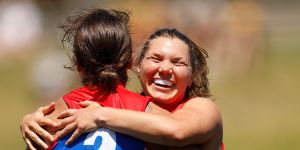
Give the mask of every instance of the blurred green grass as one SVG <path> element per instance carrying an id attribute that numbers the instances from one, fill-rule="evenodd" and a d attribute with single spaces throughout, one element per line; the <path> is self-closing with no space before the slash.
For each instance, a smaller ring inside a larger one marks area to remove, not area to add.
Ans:
<path id="1" fill-rule="evenodd" d="M 292 149 L 296 150 L 300 141 L 300 122 L 299 118 L 300 110 L 299 94 L 300 85 L 298 79 L 300 72 L 299 68 L 300 64 L 299 57 L 300 56 L 299 47 L 293 43 L 277 43 L 273 45 L 272 51 L 268 52 L 266 56 L 263 64 L 258 66 L 254 69 L 249 71 L 247 76 L 239 77 L 235 77 L 233 76 L 222 82 L 217 82 L 212 85 L 212 89 L 220 106 L 223 115 L 224 129 L 224 138 L 226 149 L 242 150 L 259 149 L 269 150 Z"/>
<path id="2" fill-rule="evenodd" d="M 283 149 L 296 150 L 300 141 L 300 122 L 299 117 L 300 111 L 299 90 L 300 88 L 298 78 L 300 74 L 299 68 L 300 64 L 299 58 L 300 54 L 299 47 L 293 43 L 276 43 L 272 44 L 271 50 L 266 52 L 265 59 L 261 63 L 251 70 L 244 76 L 232 76 L 219 80 L 212 79 L 211 88 L 213 94 L 222 112 L 224 125 L 224 141 L 226 149 L 235 150 L 251 150 L 256 149 L 271 150 L 279 150 Z M 1 149 L 23 149 L 25 146 L 20 133 L 19 126 L 20 120 L 24 114 L 31 112 L 39 106 L 42 105 L 30 91 L 28 80 L 26 75 L 29 65 L 26 59 L 10 62 L 0 63 L 0 87 L 1 111 L 0 115 L 2 119 L 0 130 L 1 133 L 0 138 Z M 139 84 L 135 82 L 136 78 L 130 80 L 129 88 L 134 91 L 139 91 Z"/>

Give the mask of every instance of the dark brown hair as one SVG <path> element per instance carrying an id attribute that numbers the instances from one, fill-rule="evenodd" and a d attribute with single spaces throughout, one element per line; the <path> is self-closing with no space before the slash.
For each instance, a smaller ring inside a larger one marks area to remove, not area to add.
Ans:
<path id="1" fill-rule="evenodd" d="M 185 94 L 185 98 L 198 97 L 210 97 L 209 84 L 207 76 L 209 71 L 208 68 L 206 60 L 208 57 L 207 51 L 199 46 L 185 35 L 177 30 L 175 29 L 171 29 L 165 28 L 163 29 L 159 29 L 157 30 L 152 34 L 150 36 L 146 41 L 141 50 L 136 53 L 134 65 L 137 67 L 139 67 L 147 52 L 149 48 L 151 41 L 155 39 L 160 37 L 171 38 L 177 38 L 181 40 L 185 43 L 186 43 L 189 48 L 190 61 L 192 72 L 192 83 L 190 87 L 189 86 Z"/>
<path id="2" fill-rule="evenodd" d="M 131 38 L 128 24 L 129 20 L 129 16 L 127 13 L 115 10 L 107 9 L 85 9 L 80 11 L 77 15 L 68 17 L 63 25 L 59 26 L 65 31 L 62 41 L 64 43 L 69 42 L 72 46 L 72 51 L 74 54 L 72 61 L 73 65 L 66 68 L 73 69 L 76 67 L 83 72 L 82 84 L 86 85 L 96 85 L 104 88 L 105 92 L 114 92 L 117 83 L 126 84 L 128 78 L 127 71 L 131 64 L 132 54 L 132 49 Z"/>

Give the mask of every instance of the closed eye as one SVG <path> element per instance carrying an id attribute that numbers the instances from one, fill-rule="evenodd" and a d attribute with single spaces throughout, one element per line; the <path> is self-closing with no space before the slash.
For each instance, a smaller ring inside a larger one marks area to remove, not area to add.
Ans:
<path id="1" fill-rule="evenodd" d="M 158 63 L 162 61 L 163 60 L 158 57 L 154 56 L 150 56 L 146 58 L 148 59 L 146 60 L 149 60 L 153 62 Z"/>
<path id="2" fill-rule="evenodd" d="M 186 62 L 179 58 L 175 59 L 174 59 L 171 61 L 173 65 L 174 64 L 176 66 L 187 66 L 188 64 Z"/>
<path id="3" fill-rule="evenodd" d="M 176 66 L 186 66 L 186 64 L 182 62 L 177 62 L 173 64 Z"/>
<path id="4" fill-rule="evenodd" d="M 175 66 L 187 66 L 187 64 L 183 62 L 177 62 L 173 63 Z"/>

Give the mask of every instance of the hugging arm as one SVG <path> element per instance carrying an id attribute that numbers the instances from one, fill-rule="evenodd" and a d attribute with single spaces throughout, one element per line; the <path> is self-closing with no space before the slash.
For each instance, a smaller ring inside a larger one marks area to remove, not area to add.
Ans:
<path id="1" fill-rule="evenodd" d="M 116 110 L 113 111 L 109 108 L 103 109 L 99 116 L 99 124 L 105 127 L 118 131 L 122 133 L 131 135 L 135 137 L 143 140 L 149 142 L 171 146 L 184 146 L 192 144 L 201 144 L 212 138 L 218 130 L 222 130 L 221 116 L 215 104 L 211 101 L 206 99 L 200 98 L 196 98 L 190 100 L 185 104 L 183 108 L 176 111 L 172 114 L 167 115 L 163 115 L 155 113 L 147 113 L 130 111 Z"/>
<path id="2" fill-rule="evenodd" d="M 69 144 L 73 141 L 82 133 L 86 132 L 85 130 L 89 124 L 96 123 L 98 127 L 106 127 L 124 134 L 130 135 L 148 142 L 170 146 L 184 146 L 192 144 L 201 144 L 212 138 L 216 132 L 222 131 L 222 124 L 220 112 L 214 103 L 210 100 L 203 98 L 195 98 L 188 101 L 183 108 L 173 113 L 172 114 L 160 108 L 152 103 L 147 107 L 151 107 L 147 113 L 129 110 L 125 110 L 105 107 L 90 107 L 75 111 L 81 111 L 79 112 L 69 111 L 69 110 L 62 112 L 61 117 L 77 116 L 74 118 L 79 118 L 83 111 L 90 110 L 91 120 L 92 123 L 79 124 L 82 121 L 88 122 L 82 119 L 76 121 L 79 126 L 77 126 L 77 132 L 70 138 L 68 142 Z"/>

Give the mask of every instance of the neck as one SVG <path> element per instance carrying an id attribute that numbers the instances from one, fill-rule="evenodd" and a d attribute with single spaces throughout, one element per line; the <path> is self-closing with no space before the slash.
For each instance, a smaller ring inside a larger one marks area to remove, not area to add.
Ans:
<path id="1" fill-rule="evenodd" d="M 177 107 L 179 104 L 177 103 L 173 104 L 175 103 L 167 103 L 156 101 L 154 99 L 153 103 L 154 103 L 160 107 L 170 112 L 174 111 Z"/>

